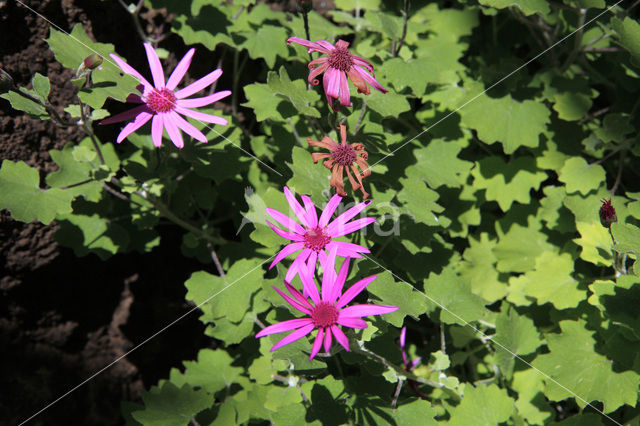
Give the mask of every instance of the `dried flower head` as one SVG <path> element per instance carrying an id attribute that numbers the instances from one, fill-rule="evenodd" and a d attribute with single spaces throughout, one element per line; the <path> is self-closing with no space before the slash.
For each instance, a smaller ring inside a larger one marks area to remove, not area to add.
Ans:
<path id="1" fill-rule="evenodd" d="M 600 220 L 603 227 L 608 228 L 614 223 L 617 222 L 617 217 L 615 209 L 612 205 L 611 200 L 601 199 L 602 204 L 599 211 Z"/>
<path id="2" fill-rule="evenodd" d="M 339 99 L 342 106 L 352 106 L 350 98 L 349 80 L 354 84 L 359 93 L 370 94 L 369 85 L 383 93 L 388 92 L 375 78 L 373 67 L 369 61 L 352 54 L 348 50 L 349 43 L 340 39 L 335 46 L 324 40 L 313 42 L 297 37 L 292 37 L 287 40 L 287 44 L 294 43 L 307 47 L 309 53 L 318 52 L 327 55 L 311 61 L 308 65 L 310 72 L 308 78 L 308 82 L 313 85 L 318 85 L 319 81 L 315 78 L 324 72 L 323 85 L 326 97 L 332 109 L 337 110 L 340 106 L 334 106 L 333 99 Z"/>
<path id="3" fill-rule="evenodd" d="M 307 139 L 309 145 L 311 146 L 324 148 L 330 151 L 329 153 L 313 153 L 312 156 L 315 164 L 318 160 L 326 158 L 323 165 L 332 171 L 330 186 L 335 187 L 338 195 L 342 196 L 346 196 L 344 185 L 344 173 L 345 171 L 354 191 L 361 190 L 365 200 L 370 195 L 365 190 L 363 186 L 362 179 L 370 176 L 371 172 L 366 162 L 368 155 L 364 148 L 364 145 L 360 143 L 346 144 L 346 126 L 340 125 L 341 143 L 339 144 L 326 136 L 320 141 L 315 141 L 310 138 Z M 358 171 L 358 166 L 361 171 Z"/>

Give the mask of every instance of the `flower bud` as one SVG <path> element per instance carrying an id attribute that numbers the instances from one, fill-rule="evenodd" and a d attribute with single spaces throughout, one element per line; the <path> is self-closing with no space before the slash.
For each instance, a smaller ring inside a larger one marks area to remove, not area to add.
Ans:
<path id="1" fill-rule="evenodd" d="M 298 9 L 304 13 L 309 13 L 313 8 L 313 4 L 312 0 L 297 0 L 297 3 Z"/>
<path id="2" fill-rule="evenodd" d="M 617 222 L 617 217 L 615 209 L 612 205 L 611 200 L 601 199 L 602 204 L 599 211 L 600 220 L 603 227 L 608 228 L 614 223 Z"/>
<path id="3" fill-rule="evenodd" d="M 8 92 L 13 86 L 14 84 L 12 77 L 6 72 L 4 70 L 0 68 L 0 94 Z"/>
<path id="4" fill-rule="evenodd" d="M 103 57 L 97 54 L 92 54 L 84 59 L 83 64 L 86 69 L 95 69 L 101 65 L 103 61 Z"/>

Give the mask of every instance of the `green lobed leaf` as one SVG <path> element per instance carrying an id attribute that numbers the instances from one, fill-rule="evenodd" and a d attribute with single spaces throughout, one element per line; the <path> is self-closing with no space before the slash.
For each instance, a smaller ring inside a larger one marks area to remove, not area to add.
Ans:
<path id="1" fill-rule="evenodd" d="M 292 151 L 292 163 L 287 163 L 292 172 L 292 176 L 287 182 L 288 187 L 298 193 L 309 195 L 312 199 L 317 200 L 325 199 L 322 193 L 330 189 L 329 182 L 331 174 L 331 170 L 327 169 L 321 162 L 314 164 L 311 154 L 308 150 L 295 146 Z M 349 183 L 345 181 L 345 190 L 350 190 L 351 188 Z M 344 178 L 347 178 L 346 173 Z"/>
<path id="2" fill-rule="evenodd" d="M 23 162 L 15 163 L 9 160 L 4 160 L 0 169 L 0 208 L 8 209 L 14 219 L 25 222 L 37 220 L 47 225 L 59 215 L 72 212 L 71 203 L 74 194 L 55 188 L 46 190 L 39 188 L 39 176 L 37 171 Z"/>
<path id="3" fill-rule="evenodd" d="M 441 274 L 437 274 L 431 273 L 428 278 L 424 281 L 424 292 L 428 295 L 430 311 L 439 311 L 439 318 L 443 323 L 464 325 L 469 322 L 482 318 L 485 313 L 484 302 L 482 299 L 471 292 L 470 283 L 454 272 L 452 268 L 445 268 Z"/>
<path id="4" fill-rule="evenodd" d="M 499 9 L 503 9 L 512 6 L 517 7 L 523 11 L 525 15 L 540 14 L 545 15 L 550 12 L 549 3 L 545 0 L 479 0 L 479 3 L 486 6 L 490 6 Z"/>
<path id="5" fill-rule="evenodd" d="M 478 136 L 484 143 L 491 144 L 498 142 L 502 143 L 505 154 L 512 154 L 518 148 L 522 146 L 534 148 L 539 145 L 539 136 L 546 130 L 546 126 L 550 119 L 550 111 L 544 104 L 531 100 L 518 101 L 508 96 L 496 99 L 490 97 L 483 93 L 460 110 L 463 124 L 478 132 Z"/>
<path id="6" fill-rule="evenodd" d="M 50 90 L 50 83 L 48 78 L 36 72 L 32 79 L 33 90 L 43 103 L 48 103 L 48 98 Z"/>
<path id="7" fill-rule="evenodd" d="M 551 333 L 545 335 L 550 352 L 539 356 L 533 361 L 532 365 L 543 372 L 553 380 L 545 379 L 546 386 L 545 394 L 551 401 L 558 401 L 568 398 L 575 398 L 576 403 L 581 407 L 585 406 L 587 402 L 598 401 L 603 402 L 603 411 L 608 414 L 624 404 L 634 406 L 638 398 L 637 390 L 640 383 L 640 376 L 632 371 L 617 372 L 613 371 L 611 361 L 596 351 L 593 332 L 585 328 L 585 321 L 560 321 L 561 334 Z M 563 387 L 559 386 L 555 383 L 560 383 Z"/>
<path id="8" fill-rule="evenodd" d="M 195 272 L 185 283 L 187 290 L 186 298 L 198 305 L 203 312 L 201 319 L 204 323 L 212 322 L 222 317 L 234 322 L 238 322 L 242 320 L 245 314 L 250 308 L 250 298 L 261 286 L 263 278 L 263 272 L 260 262 L 242 259 L 233 264 L 224 278 L 212 275 L 204 271 Z"/>
<path id="9" fill-rule="evenodd" d="M 425 312 L 427 304 L 427 299 L 408 284 L 402 281 L 396 282 L 390 272 L 386 271 L 378 275 L 375 280 L 367 286 L 367 291 L 376 297 L 375 304 L 398 306 L 398 310 L 389 314 L 385 314 L 382 318 L 386 321 L 397 327 L 402 326 L 405 316 L 409 315 L 416 319 Z"/>
<path id="10" fill-rule="evenodd" d="M 531 199 L 530 194 L 531 190 L 536 191 L 547 176 L 544 172 L 537 170 L 534 157 L 519 157 L 507 164 L 499 156 L 491 156 L 479 161 L 471 173 L 474 178 L 474 187 L 481 189 L 486 189 L 486 200 L 496 200 L 501 208 L 505 213 L 510 209 L 514 201 L 528 205 Z"/>
<path id="11" fill-rule="evenodd" d="M 170 382 L 176 386 L 181 387 L 188 385 L 194 388 L 200 388 L 211 394 L 227 387 L 231 386 L 242 373 L 242 368 L 232 366 L 233 360 L 228 353 L 221 349 L 214 350 L 208 349 L 202 349 L 198 352 L 197 361 L 183 361 L 184 373 L 174 368 L 170 371 Z"/>
<path id="12" fill-rule="evenodd" d="M 454 141 L 445 141 L 441 139 L 432 139 L 426 147 L 417 149 L 413 152 L 417 161 L 415 165 L 410 165 L 405 169 L 405 173 L 408 178 L 423 179 L 428 183 L 431 188 L 437 188 L 443 185 L 450 187 L 461 187 L 465 182 L 470 170 L 474 165 L 470 162 L 459 159 L 459 154 L 463 147 L 461 143 L 457 143 Z"/>
<path id="13" fill-rule="evenodd" d="M 307 84 L 301 80 L 291 81 L 291 80 L 284 66 L 279 68 L 279 74 L 272 71 L 269 72 L 267 78 L 267 84 L 272 93 L 283 97 L 291 102 L 296 110 L 301 114 L 307 115 L 313 117 L 319 118 L 320 114 L 318 110 L 309 104 L 318 100 L 320 97 L 314 90 L 307 90 Z"/>
<path id="14" fill-rule="evenodd" d="M 145 425 L 156 426 L 183 426 L 190 422 L 192 417 L 199 412 L 211 406 L 213 402 L 213 397 L 201 389 L 195 391 L 190 385 L 185 385 L 179 388 L 170 382 L 165 382 L 161 388 L 156 387 L 147 392 L 143 390 L 142 395 L 145 406 L 144 410 L 136 411 L 132 413 L 133 418 Z"/>
<path id="15" fill-rule="evenodd" d="M 512 414 L 514 401 L 509 397 L 505 389 L 499 388 L 494 384 L 488 386 L 480 385 L 477 388 L 470 385 L 465 386 L 465 393 L 459 406 L 452 410 L 451 417 L 448 424 L 454 426 L 460 426 L 473 424 L 480 425 L 494 425 L 507 421 Z"/>
<path id="16" fill-rule="evenodd" d="M 504 303 L 496 320 L 496 334 L 492 339 L 495 344 L 496 355 L 495 353 L 496 361 L 504 375 L 509 378 L 512 376 L 515 363 L 515 355 L 525 355 L 534 352 L 543 343 L 532 319 L 526 316 L 519 314 L 515 309 Z"/>
<path id="17" fill-rule="evenodd" d="M 499 241 L 493 251 L 498 260 L 497 267 L 498 271 L 503 272 L 524 272 L 534 268 L 537 257 L 547 251 L 552 251 L 554 247 L 547 241 L 547 236 L 538 230 L 532 227 L 524 227 L 516 223 L 511 228 Z"/>
<path id="18" fill-rule="evenodd" d="M 601 165 L 597 164 L 589 165 L 582 157 L 572 157 L 566 161 L 559 173 L 558 179 L 562 182 L 566 184 L 566 189 L 567 193 L 579 192 L 584 195 L 595 189 L 598 189 L 602 183 L 605 183 L 605 172 Z"/>
<path id="19" fill-rule="evenodd" d="M 121 69 L 110 59 L 109 54 L 114 52 L 114 46 L 110 44 L 98 43 L 91 40 L 85 32 L 81 24 L 76 24 L 69 35 L 59 31 L 51 27 L 50 36 L 46 40 L 58 61 L 65 67 L 74 70 L 78 68 L 85 58 L 92 54 L 96 53 L 102 56 L 104 60 L 100 68 L 92 70 L 91 76 L 94 87 L 81 89 L 78 94 L 81 101 L 95 109 L 102 107 L 107 97 L 124 102 L 130 93 L 138 93 L 136 87 L 139 83 L 137 79 L 127 74 L 122 75 Z"/>
<path id="20" fill-rule="evenodd" d="M 574 262 L 569 254 L 563 253 L 559 255 L 553 252 L 544 252 L 535 259 L 535 270 L 526 272 L 525 277 L 529 281 L 524 290 L 527 295 L 536 298 L 539 304 L 551 303 L 558 309 L 565 309 L 577 306 L 581 301 L 586 299 L 586 294 L 584 290 L 578 289 L 578 283 L 571 275 L 574 269 Z"/>
<path id="21" fill-rule="evenodd" d="M 274 68 L 277 56 L 284 58 L 288 58 L 288 49 L 285 42 L 288 37 L 288 32 L 284 28 L 266 24 L 259 26 L 257 31 L 242 33 L 246 38 L 245 42 L 237 46 L 240 48 L 246 48 L 251 58 L 263 58 L 269 68 Z M 282 73 L 282 67 L 280 72 Z"/>
<path id="22" fill-rule="evenodd" d="M 611 23 L 614 30 L 617 34 L 620 44 L 627 50 L 628 50 L 636 61 L 640 61 L 640 24 L 636 21 L 629 17 L 626 17 L 622 20 L 616 18 L 612 18 Z"/>

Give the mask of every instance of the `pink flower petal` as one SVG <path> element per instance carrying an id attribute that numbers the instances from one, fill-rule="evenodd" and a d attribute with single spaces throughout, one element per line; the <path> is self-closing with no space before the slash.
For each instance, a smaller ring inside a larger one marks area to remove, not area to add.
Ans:
<path id="1" fill-rule="evenodd" d="M 378 277 L 376 275 L 372 275 L 361 280 L 352 285 L 348 290 L 343 293 L 337 301 L 335 305 L 336 309 L 340 309 L 346 305 L 362 291 L 370 283 Z"/>
<path id="2" fill-rule="evenodd" d="M 402 327 L 400 335 L 399 343 L 401 348 L 403 348 L 405 347 L 406 331 L 406 327 Z"/>
<path id="3" fill-rule="evenodd" d="M 266 222 L 276 234 L 286 239 L 294 241 L 303 241 L 304 237 L 298 234 L 282 230 L 269 222 L 267 219 Z"/>
<path id="4" fill-rule="evenodd" d="M 117 143 L 121 143 L 126 137 L 138 129 L 151 119 L 152 114 L 143 111 L 139 113 L 135 120 L 127 124 L 122 130 L 119 134 L 117 138 Z"/>
<path id="5" fill-rule="evenodd" d="M 324 343 L 324 348 L 326 353 L 328 353 L 330 351 L 332 342 L 332 335 L 331 330 L 330 328 L 325 330 Z"/>
<path id="6" fill-rule="evenodd" d="M 277 349 L 288 344 L 293 342 L 309 334 L 315 327 L 312 323 L 304 326 L 293 332 L 281 340 L 272 347 L 270 351 L 272 352 Z M 310 322 L 310 319 L 304 319 Z"/>
<path id="7" fill-rule="evenodd" d="M 304 248 L 297 256 L 287 271 L 285 278 L 285 282 L 291 282 L 297 273 L 298 275 L 301 269 L 306 271 L 306 266 L 305 262 L 310 255 L 312 251 L 308 248 Z"/>
<path id="8" fill-rule="evenodd" d="M 331 241 L 324 249 L 330 249 L 330 246 L 338 246 L 338 256 L 343 257 L 348 257 L 359 258 L 363 257 L 358 253 L 368 253 L 371 251 L 366 248 L 357 244 L 347 242 L 339 241 Z"/>
<path id="9" fill-rule="evenodd" d="M 136 70 L 114 54 L 110 54 L 110 56 L 117 64 L 121 68 L 124 73 L 129 74 L 137 78 L 146 88 L 153 89 L 153 86 L 139 73 Z"/>
<path id="10" fill-rule="evenodd" d="M 186 108 L 195 108 L 209 105 L 213 103 L 230 95 L 232 91 L 226 90 L 217 92 L 207 96 L 197 98 L 183 99 L 177 99 L 176 104 L 181 107 Z"/>
<path id="11" fill-rule="evenodd" d="M 315 51 L 328 54 L 330 50 L 316 42 L 312 42 L 301 38 L 295 37 L 291 37 L 287 40 L 287 44 L 296 43 L 308 48 L 308 52 L 311 53 Z M 332 50 L 335 47 L 329 44 Z"/>
<path id="12" fill-rule="evenodd" d="M 193 56 L 195 52 L 195 48 L 191 48 L 184 56 L 178 64 L 172 73 L 166 85 L 166 88 L 173 91 L 177 86 L 183 78 L 187 71 L 190 65 Z"/>
<path id="13" fill-rule="evenodd" d="M 323 40 L 318 40 L 316 43 L 328 51 L 327 53 L 329 53 L 335 49 L 334 44 L 333 46 L 330 42 Z"/>
<path id="14" fill-rule="evenodd" d="M 305 235 L 306 231 L 302 226 L 289 217 L 278 211 L 274 209 L 270 208 L 266 208 L 266 212 L 272 217 L 279 223 L 283 226 L 292 231 L 300 235 Z"/>
<path id="15" fill-rule="evenodd" d="M 267 335 L 279 333 L 290 330 L 299 328 L 308 324 L 312 321 L 308 318 L 299 318 L 297 319 L 287 320 L 282 322 L 271 325 L 265 328 L 256 334 L 256 339 Z"/>
<path id="16" fill-rule="evenodd" d="M 292 306 L 296 309 L 308 315 L 311 315 L 311 311 L 295 300 L 289 296 L 284 293 L 276 287 L 271 287 L 281 296 Z"/>
<path id="17" fill-rule="evenodd" d="M 315 85 L 319 84 L 319 81 L 315 78 L 327 70 L 329 66 L 328 62 L 325 62 L 319 66 L 313 69 L 309 74 L 308 78 L 308 82 L 313 85 Z M 319 59 L 315 61 L 320 61 L 318 60 L 323 59 L 326 61 L 326 58 L 319 58 Z"/>
<path id="18" fill-rule="evenodd" d="M 227 125 L 228 121 L 224 118 L 196 111 L 178 106 L 176 106 L 175 111 L 178 113 L 202 122 L 217 124 L 222 125 Z"/>
<path id="19" fill-rule="evenodd" d="M 145 48 L 155 87 L 157 89 L 164 88 L 165 86 L 164 72 L 162 66 L 158 57 L 153 47 L 148 43 L 144 43 Z"/>
<path id="20" fill-rule="evenodd" d="M 308 273 L 308 271 L 300 269 L 299 274 L 303 284 L 303 295 L 305 294 L 309 296 L 315 305 L 318 305 L 321 301 L 316 284 L 313 278 L 313 276 Z"/>
<path id="21" fill-rule="evenodd" d="M 348 107 L 352 106 L 350 99 L 350 92 L 346 74 L 343 72 L 339 73 L 340 78 L 339 82 L 340 86 L 340 104 L 343 106 L 348 106 Z"/>
<path id="22" fill-rule="evenodd" d="M 346 318 L 339 317 L 339 318 L 336 322 L 341 325 L 347 327 L 357 329 L 366 329 L 368 326 L 366 322 L 360 318 Z"/>
<path id="23" fill-rule="evenodd" d="M 361 305 L 355 305 L 347 307 L 343 309 L 339 313 L 339 318 L 354 318 L 367 316 L 384 314 L 389 313 L 396 311 L 399 307 L 393 306 L 374 305 L 366 304 Z"/>
<path id="24" fill-rule="evenodd" d="M 331 331 L 332 333 L 343 348 L 347 351 L 349 351 L 349 344 L 347 336 L 346 336 L 338 326 L 334 324 L 334 325 L 331 326 Z"/>
<path id="25" fill-rule="evenodd" d="M 329 301 L 333 293 L 333 287 L 337 277 L 335 271 L 335 262 L 338 248 L 337 246 L 333 246 L 328 255 L 326 262 L 322 263 L 323 271 L 324 269 L 323 275 L 321 291 L 322 299 L 324 302 Z"/>
<path id="26" fill-rule="evenodd" d="M 174 93 L 177 99 L 182 99 L 194 94 L 198 92 L 207 87 L 217 80 L 223 73 L 221 69 L 216 69 L 193 83 L 180 90 Z"/>
<path id="27" fill-rule="evenodd" d="M 346 223 L 351 219 L 357 215 L 372 202 L 369 200 L 358 204 L 351 208 L 346 211 L 339 216 L 327 226 L 327 232 L 331 235 L 336 231 L 337 231 Z"/>
<path id="28" fill-rule="evenodd" d="M 316 209 L 314 204 L 309 197 L 305 195 L 301 195 L 306 212 L 307 223 L 309 224 L 309 227 L 315 229 L 318 225 L 318 219 Z"/>
<path id="29" fill-rule="evenodd" d="M 324 73 L 323 80 L 323 85 L 326 95 L 329 97 L 337 99 L 339 96 L 340 79 L 340 75 L 341 71 L 331 67 Z"/>
<path id="30" fill-rule="evenodd" d="M 363 67 L 367 69 L 370 73 L 374 73 L 374 69 L 371 63 L 363 58 L 360 57 L 355 55 L 352 55 L 352 59 L 355 64 Z"/>
<path id="31" fill-rule="evenodd" d="M 311 350 L 309 361 L 311 361 L 316 355 L 319 351 L 321 347 L 323 340 L 323 328 L 318 328 L 318 331 Z"/>
<path id="32" fill-rule="evenodd" d="M 335 194 L 330 200 L 327 204 L 322 213 L 319 220 L 318 225 L 322 228 L 326 227 L 333 214 L 343 198 L 339 195 Z"/>
<path id="33" fill-rule="evenodd" d="M 309 303 L 297 289 L 290 284 L 286 282 L 285 281 L 285 286 L 289 292 L 297 301 L 308 309 L 312 310 L 313 306 Z"/>
<path id="34" fill-rule="evenodd" d="M 359 66 L 355 66 L 351 68 L 358 73 L 369 85 L 383 93 L 386 93 L 387 91 L 379 82 L 363 69 Z"/>
<path id="35" fill-rule="evenodd" d="M 350 222 L 346 224 L 342 224 L 338 226 L 335 226 L 333 232 L 330 234 L 332 238 L 336 238 L 356 231 L 376 221 L 376 218 L 370 217 L 366 217 Z"/>
<path id="36" fill-rule="evenodd" d="M 304 243 L 298 242 L 294 242 L 296 243 L 291 243 L 284 247 L 277 255 L 271 264 L 269 268 L 270 269 L 278 263 L 283 259 L 289 255 L 295 252 L 304 248 Z"/>
<path id="37" fill-rule="evenodd" d="M 304 209 L 302 207 L 295 197 L 291 192 L 288 187 L 284 186 L 284 193 L 289 205 L 292 209 L 297 217 L 300 223 L 305 227 L 309 228 L 309 226 Z"/>
<path id="38" fill-rule="evenodd" d="M 100 125 L 105 125 L 129 120 L 137 116 L 143 112 L 152 113 L 149 109 L 146 104 L 145 105 L 141 105 L 110 117 L 99 122 Z"/>
<path id="39" fill-rule="evenodd" d="M 201 142 L 207 143 L 208 141 L 205 135 L 200 131 L 184 119 L 178 114 L 174 111 L 170 111 L 169 114 L 171 118 L 177 125 L 181 130 L 188 134 L 195 139 Z"/>
<path id="40" fill-rule="evenodd" d="M 155 146 L 159 148 L 162 144 L 162 137 L 164 126 L 164 114 L 157 114 L 153 117 L 152 124 L 151 133 L 153 142 Z"/>
<path id="41" fill-rule="evenodd" d="M 184 147 L 184 142 L 180 131 L 176 123 L 173 119 L 171 115 L 166 113 L 162 115 L 165 128 L 170 138 L 175 146 L 180 149 Z"/>
<path id="42" fill-rule="evenodd" d="M 341 294 L 344 284 L 348 275 L 350 259 L 350 257 L 346 257 L 344 260 L 334 284 L 332 289 L 331 296 L 328 300 L 328 302 L 333 304 Z"/>

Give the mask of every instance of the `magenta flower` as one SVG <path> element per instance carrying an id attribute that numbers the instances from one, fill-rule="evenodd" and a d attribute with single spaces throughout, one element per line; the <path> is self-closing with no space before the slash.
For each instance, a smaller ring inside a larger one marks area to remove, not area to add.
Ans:
<path id="1" fill-rule="evenodd" d="M 166 83 L 163 70 L 159 59 L 151 44 L 145 43 L 145 48 L 153 79 L 154 85 L 150 84 L 142 75 L 114 54 L 109 55 L 124 72 L 137 78 L 143 86 L 142 97 L 132 93 L 127 100 L 144 104 L 104 120 L 99 124 L 109 124 L 134 119 L 123 128 L 117 138 L 118 143 L 152 119 L 151 132 L 153 142 L 156 147 L 161 147 L 163 130 L 166 129 L 168 135 L 176 147 L 180 148 L 184 146 L 181 130 L 198 140 L 206 143 L 207 139 L 205 135 L 184 119 L 181 115 L 203 122 L 224 125 L 228 124 L 227 119 L 193 110 L 195 108 L 208 105 L 230 95 L 230 91 L 226 90 L 198 98 L 184 99 L 211 85 L 221 76 L 223 70 L 217 69 L 186 87 L 175 92 L 175 90 L 187 71 L 194 53 L 196 49 L 190 49 L 180 61 Z"/>
<path id="2" fill-rule="evenodd" d="M 302 195 L 303 208 L 289 189 L 285 186 L 284 193 L 290 206 L 300 223 L 274 209 L 266 208 L 266 212 L 281 225 L 289 230 L 280 229 L 267 220 L 267 224 L 280 236 L 292 242 L 285 246 L 277 255 L 270 266 L 272 268 L 283 259 L 293 253 L 299 252 L 296 258 L 287 271 L 285 281 L 290 282 L 303 265 L 314 274 L 317 260 L 325 261 L 327 256 L 326 252 L 336 246 L 338 256 L 345 257 L 361 258 L 361 253 L 370 253 L 368 249 L 359 245 L 334 239 L 356 231 L 375 221 L 373 217 L 363 218 L 348 222 L 370 204 L 370 201 L 360 203 L 349 209 L 329 223 L 331 217 L 340 203 L 342 197 L 336 194 L 330 200 L 318 219 L 315 205 L 308 196 Z"/>
<path id="3" fill-rule="evenodd" d="M 396 311 L 399 307 L 368 304 L 355 305 L 344 307 L 351 301 L 369 284 L 376 279 L 375 275 L 363 279 L 353 284 L 347 291 L 342 292 L 348 272 L 350 258 L 346 258 L 337 276 L 335 270 L 335 260 L 338 247 L 334 246 L 322 265 L 324 270 L 320 295 L 309 269 L 301 268 L 300 274 L 304 288 L 311 300 L 304 296 L 286 281 L 285 286 L 292 297 L 288 296 L 277 288 L 273 287 L 289 304 L 299 311 L 307 315 L 306 317 L 289 320 L 268 326 L 256 334 L 256 338 L 286 331 L 295 330 L 275 344 L 270 350 L 273 351 L 297 340 L 311 333 L 314 329 L 318 329 L 312 348 L 309 359 L 313 359 L 323 344 L 325 352 L 330 352 L 333 336 L 345 350 L 349 351 L 348 339 L 339 326 L 357 329 L 366 329 L 368 324 L 361 317 L 390 313 Z"/>
<path id="4" fill-rule="evenodd" d="M 324 72 L 323 85 L 328 103 L 335 110 L 332 99 L 340 99 L 340 106 L 352 106 L 350 99 L 350 91 L 347 78 L 355 85 L 359 93 L 370 94 L 370 90 L 366 83 L 383 93 L 387 92 L 375 78 L 373 66 L 367 60 L 352 54 L 348 50 L 349 43 L 339 39 L 335 46 L 324 40 L 313 42 L 297 37 L 291 37 L 287 40 L 287 44 L 296 43 L 308 48 L 309 53 L 318 52 L 328 55 L 311 61 L 308 66 L 311 71 L 308 77 L 308 82 L 313 85 L 318 85 L 319 81 L 315 78 Z"/>

